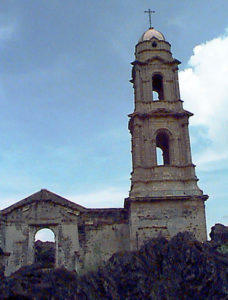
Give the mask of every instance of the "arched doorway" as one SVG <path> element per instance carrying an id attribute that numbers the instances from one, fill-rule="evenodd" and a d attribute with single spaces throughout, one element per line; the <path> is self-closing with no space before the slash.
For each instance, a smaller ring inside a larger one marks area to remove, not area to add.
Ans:
<path id="1" fill-rule="evenodd" d="M 35 235 L 35 245 L 34 262 L 42 265 L 42 267 L 47 268 L 53 268 L 55 267 L 56 257 L 56 243 L 55 234 L 51 229 L 47 228 L 43 228 L 39 230 L 38 230 Z"/>

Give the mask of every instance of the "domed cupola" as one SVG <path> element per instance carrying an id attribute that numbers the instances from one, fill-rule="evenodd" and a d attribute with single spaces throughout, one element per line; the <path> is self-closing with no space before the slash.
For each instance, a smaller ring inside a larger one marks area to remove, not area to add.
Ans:
<path id="1" fill-rule="evenodd" d="M 136 60 L 143 62 L 144 62 L 153 57 L 158 57 L 158 56 L 162 59 L 170 62 L 173 60 L 171 52 L 171 45 L 166 41 L 164 36 L 161 32 L 157 30 L 152 27 L 151 27 L 143 33 L 136 46 Z"/>
<path id="2" fill-rule="evenodd" d="M 148 41 L 152 40 L 153 38 L 157 38 L 156 39 L 165 41 L 165 37 L 164 36 L 161 32 L 157 30 L 152 27 L 150 28 L 146 31 L 143 34 L 139 40 L 139 42 Z"/>

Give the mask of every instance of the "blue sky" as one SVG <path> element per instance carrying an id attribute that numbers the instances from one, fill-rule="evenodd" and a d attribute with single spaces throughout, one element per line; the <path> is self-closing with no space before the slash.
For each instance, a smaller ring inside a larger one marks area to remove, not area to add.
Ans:
<path id="1" fill-rule="evenodd" d="M 99 0 L 95 1 L 81 0 L 41 0 L 37 1 L 25 0 L 0 0 L 0 174 L 0 208 L 4 208 L 13 203 L 41 189 L 45 188 L 87 207 L 121 207 L 130 187 L 131 158 L 130 147 L 130 135 L 127 128 L 128 119 L 127 115 L 133 111 L 133 90 L 129 81 L 131 74 L 131 63 L 134 59 L 134 48 L 141 35 L 148 27 L 148 18 L 143 12 L 150 7 L 157 12 L 152 17 L 153 26 L 163 33 L 172 46 L 173 56 L 181 61 L 180 72 L 180 87 L 184 106 L 196 115 L 190 119 L 190 127 L 193 161 L 197 165 L 196 170 L 200 188 L 210 196 L 206 206 L 208 227 L 218 222 L 228 224 L 227 188 L 228 176 L 228 119 L 226 111 L 228 103 L 227 79 L 228 75 L 228 21 L 227 17 L 228 5 L 227 0 L 182 0 L 163 0 L 159 1 L 135 0 Z"/>

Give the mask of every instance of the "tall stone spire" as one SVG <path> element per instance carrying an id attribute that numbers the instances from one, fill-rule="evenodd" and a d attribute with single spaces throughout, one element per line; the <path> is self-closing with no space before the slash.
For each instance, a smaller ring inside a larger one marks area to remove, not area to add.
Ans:
<path id="1" fill-rule="evenodd" d="M 152 28 L 145 32 L 136 46 L 136 58 L 133 63 L 132 78 L 135 100 L 135 111 L 130 115 L 129 127 L 132 137 L 132 161 L 133 165 L 132 182 L 130 197 L 182 196 L 191 195 L 202 195 L 202 191 L 197 186 L 197 180 L 192 162 L 188 126 L 188 119 L 193 114 L 183 109 L 183 102 L 180 98 L 178 78 L 178 66 L 180 62 L 172 57 L 170 50 L 170 44 L 166 42 L 162 33 Z"/>
<path id="2" fill-rule="evenodd" d="M 170 211 L 175 207 L 177 215 L 165 216 L 160 210 L 159 217 L 161 221 L 154 221 L 155 215 L 150 216 L 151 220 L 163 228 L 166 236 L 172 236 L 177 230 L 170 229 L 174 226 L 180 231 L 185 230 L 193 231 L 201 240 L 206 240 L 206 225 L 204 207 L 204 201 L 208 198 L 197 185 L 198 180 L 195 174 L 195 166 L 192 161 L 188 126 L 189 118 L 193 114 L 183 109 L 183 102 L 180 98 L 178 75 L 178 66 L 180 62 L 172 57 L 171 46 L 165 39 L 164 34 L 150 27 L 142 36 L 136 46 L 132 72 L 132 80 L 134 91 L 135 108 L 133 113 L 129 115 L 129 128 L 132 138 L 132 169 L 131 186 L 129 197 L 125 201 L 125 205 L 131 205 L 131 210 L 138 214 L 139 205 L 143 210 L 149 205 L 151 211 L 159 209 L 158 200 L 163 210 Z M 141 235 L 136 229 L 140 222 L 132 217 L 131 221 L 136 227 L 132 228 L 131 234 Z M 189 207 L 188 217 L 195 211 L 195 216 L 189 219 L 183 215 L 184 206 Z M 183 217 L 186 221 L 181 220 L 181 229 L 178 223 Z M 137 240 L 135 235 L 131 240 Z"/>

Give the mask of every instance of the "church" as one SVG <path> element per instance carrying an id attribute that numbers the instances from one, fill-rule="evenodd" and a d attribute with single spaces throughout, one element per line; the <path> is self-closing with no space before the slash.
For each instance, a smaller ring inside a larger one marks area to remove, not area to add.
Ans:
<path id="1" fill-rule="evenodd" d="M 195 174 L 195 166 L 192 162 L 188 125 L 191 112 L 184 110 L 183 102 L 180 98 L 178 78 L 178 66 L 180 62 L 172 57 L 171 46 L 162 33 L 151 27 L 141 35 L 135 49 L 135 59 L 132 65 L 132 82 L 134 90 L 134 110 L 129 116 L 129 130 L 131 135 L 132 151 L 132 163 L 131 184 L 129 197 L 124 200 L 123 208 L 89 209 L 68 200 L 47 190 L 42 190 L 24 199 L 5 209 L 0 211 L 0 261 L 5 267 L 5 275 L 9 275 L 23 266 L 33 264 L 35 253 L 35 236 L 38 231 L 44 228 L 50 229 L 55 235 L 55 267 L 63 267 L 81 274 L 98 266 L 109 259 L 113 254 L 119 251 L 137 250 L 147 241 L 152 238 L 161 235 L 168 239 L 179 232 L 188 231 L 192 232 L 200 242 L 206 241 L 207 237 L 206 233 L 205 202 L 208 198 L 197 185 L 198 180 Z"/>

